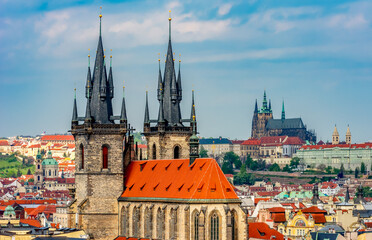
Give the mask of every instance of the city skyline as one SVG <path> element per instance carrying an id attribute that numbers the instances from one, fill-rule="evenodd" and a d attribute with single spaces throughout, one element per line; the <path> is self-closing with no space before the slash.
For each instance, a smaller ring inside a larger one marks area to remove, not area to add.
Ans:
<path id="1" fill-rule="evenodd" d="M 2 55 L 0 87 L 1 136 L 34 135 L 45 131 L 49 133 L 69 131 L 72 112 L 73 88 L 77 87 L 79 115 L 84 115 L 85 104 L 84 96 L 88 49 L 93 58 L 98 36 L 99 6 L 103 5 L 102 35 L 106 52 L 112 49 L 115 86 L 114 114 L 119 114 L 123 79 L 126 87 L 126 99 L 129 123 L 142 132 L 145 101 L 145 91 L 149 90 L 150 118 L 157 117 L 158 104 L 156 93 L 158 64 L 157 59 L 160 52 L 163 72 L 168 32 L 168 10 L 172 9 L 172 41 L 177 60 L 180 53 L 184 96 L 181 108 L 188 110 L 191 99 L 191 90 L 195 89 L 196 107 L 200 136 L 221 136 L 243 139 L 250 137 L 251 123 L 255 99 L 261 104 L 264 88 L 272 102 L 274 118 L 280 118 L 282 99 L 285 101 L 286 117 L 301 117 L 310 129 L 315 129 L 319 140 L 330 140 L 335 123 L 343 141 L 348 123 L 352 133 L 352 142 L 363 142 L 371 139 L 372 130 L 368 125 L 372 116 L 365 105 L 368 101 L 372 75 L 370 65 L 372 53 L 367 41 L 371 38 L 371 18 L 367 14 L 372 8 L 372 3 L 341 1 L 304 1 L 300 7 L 295 1 L 273 2 L 220 2 L 211 4 L 191 2 L 128 2 L 124 3 L 108 2 L 80 2 L 48 3 L 40 1 L 21 6 L 16 3 L 3 1 L 0 35 L 2 42 L 0 49 Z M 183 111 L 183 118 L 191 113 Z"/>

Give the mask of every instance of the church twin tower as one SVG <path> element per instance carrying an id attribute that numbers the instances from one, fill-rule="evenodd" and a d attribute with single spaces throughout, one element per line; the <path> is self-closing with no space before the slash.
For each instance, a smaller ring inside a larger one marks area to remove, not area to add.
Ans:
<path id="1" fill-rule="evenodd" d="M 109 71 L 107 76 L 106 60 L 102 40 L 101 30 L 102 16 L 100 14 L 100 23 L 98 44 L 93 72 L 88 65 L 85 95 L 87 101 L 85 117 L 79 117 L 77 112 L 76 93 L 74 98 L 71 132 L 75 138 L 76 150 L 75 164 L 76 168 L 76 188 L 71 190 L 74 200 L 70 207 L 71 213 L 77 216 L 70 219 L 70 226 L 86 229 L 88 233 L 101 236 L 108 236 L 118 230 L 118 204 L 117 200 L 124 190 L 125 184 L 125 171 L 131 160 L 138 158 L 128 126 L 124 94 L 123 96 L 120 116 L 113 116 L 112 100 L 114 96 L 113 76 L 110 55 L 110 62 Z M 147 140 L 148 148 L 147 159 L 167 159 L 190 158 L 190 165 L 198 156 L 198 139 L 196 135 L 196 127 L 194 93 L 192 97 L 191 116 L 187 119 L 181 119 L 180 103 L 182 99 L 182 89 L 180 68 L 176 79 L 176 74 L 171 41 L 171 18 L 169 18 L 169 36 L 168 49 L 163 77 L 159 66 L 157 97 L 159 102 L 158 118 L 154 120 L 150 119 L 148 103 L 148 96 L 146 91 L 146 100 L 144 124 L 144 134 Z M 186 127 L 183 123 L 190 123 Z M 105 224 L 105 228 L 102 228 L 101 224 Z"/>

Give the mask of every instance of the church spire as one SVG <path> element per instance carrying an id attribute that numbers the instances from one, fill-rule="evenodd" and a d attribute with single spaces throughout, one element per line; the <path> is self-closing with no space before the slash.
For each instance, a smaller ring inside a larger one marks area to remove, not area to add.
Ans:
<path id="1" fill-rule="evenodd" d="M 120 123 L 126 123 L 127 121 L 126 107 L 125 102 L 125 86 L 123 86 L 123 94 L 122 105 L 120 119 Z"/>
<path id="2" fill-rule="evenodd" d="M 113 81 L 112 66 L 112 55 L 110 55 L 110 66 L 108 80 L 109 93 L 109 97 L 112 99 L 114 96 L 114 86 Z"/>
<path id="3" fill-rule="evenodd" d="M 258 109 L 257 98 L 255 101 L 255 108 L 254 113 L 258 113 Z"/>
<path id="4" fill-rule="evenodd" d="M 162 77 L 160 65 L 160 55 L 158 60 L 159 64 L 159 68 L 158 81 L 158 86 L 157 93 L 158 101 L 160 101 L 161 100 L 162 90 L 163 87 L 161 86 L 163 86 Z"/>
<path id="5" fill-rule="evenodd" d="M 88 90 L 89 88 L 90 90 L 91 91 L 93 90 L 91 88 L 92 84 L 91 73 L 90 64 L 90 53 L 88 56 L 88 70 L 87 74 L 86 89 L 86 98 L 88 98 L 88 95 L 92 96 L 91 95 L 91 92 L 88 94 Z"/>
<path id="6" fill-rule="evenodd" d="M 197 137 L 196 124 L 196 119 L 195 115 L 193 115 L 191 123 L 192 127 L 192 136 L 191 136 L 189 141 L 190 151 L 190 166 L 194 162 L 196 158 L 199 158 L 199 138 Z"/>
<path id="7" fill-rule="evenodd" d="M 181 64 L 181 60 L 179 60 L 179 65 L 177 83 L 178 96 L 178 100 L 181 101 L 182 99 L 182 91 L 181 76 L 180 70 Z"/>
<path id="8" fill-rule="evenodd" d="M 267 105 L 266 90 L 264 90 L 264 94 L 262 106 L 263 111 L 267 111 L 268 106 Z"/>
<path id="9" fill-rule="evenodd" d="M 284 101 L 283 99 L 282 106 L 282 112 L 281 119 L 284 120 L 285 120 L 285 110 L 284 105 Z"/>
<path id="10" fill-rule="evenodd" d="M 271 99 L 269 99 L 269 111 L 271 112 L 272 111 L 271 106 Z"/>
<path id="11" fill-rule="evenodd" d="M 196 117 L 195 105 L 194 96 L 194 90 L 192 90 L 192 99 L 191 112 L 190 121 L 192 121 L 194 116 Z"/>
<path id="12" fill-rule="evenodd" d="M 87 104 L 85 118 L 85 122 L 91 122 L 92 120 L 91 112 L 90 101 L 91 101 L 90 98 L 90 86 L 88 86 L 88 91 Z"/>
<path id="13" fill-rule="evenodd" d="M 72 121 L 72 125 L 77 125 L 78 123 L 77 105 L 76 100 L 76 87 L 74 90 L 74 99 L 73 108 Z"/>
<path id="14" fill-rule="evenodd" d="M 351 144 L 351 134 L 350 129 L 348 124 L 346 135 L 346 144 Z"/>
<path id="15" fill-rule="evenodd" d="M 146 91 L 146 99 L 145 112 L 144 121 L 145 125 L 146 123 L 150 123 L 149 115 L 148 100 L 148 91 Z"/>

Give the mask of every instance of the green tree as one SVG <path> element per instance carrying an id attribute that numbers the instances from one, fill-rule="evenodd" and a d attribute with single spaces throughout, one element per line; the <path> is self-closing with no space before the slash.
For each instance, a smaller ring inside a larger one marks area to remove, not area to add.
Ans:
<path id="1" fill-rule="evenodd" d="M 29 170 L 28 168 L 27 175 L 32 175 L 30 168 Z"/>
<path id="2" fill-rule="evenodd" d="M 326 169 L 326 165 L 324 164 L 319 164 L 317 168 L 321 171 L 325 172 L 323 171 Z"/>
<path id="3" fill-rule="evenodd" d="M 290 162 L 290 166 L 296 168 L 297 168 L 300 163 L 300 159 L 297 157 L 293 157 Z"/>
<path id="4" fill-rule="evenodd" d="M 23 176 L 22 175 L 22 174 L 19 168 L 17 172 L 17 177 Z"/>
<path id="5" fill-rule="evenodd" d="M 200 156 L 200 158 L 208 158 L 208 151 L 202 146 L 201 146 L 199 154 Z"/>
<path id="6" fill-rule="evenodd" d="M 27 181 L 30 182 L 34 182 L 34 178 L 31 178 Z"/>
<path id="7" fill-rule="evenodd" d="M 233 171 L 232 164 L 227 161 L 224 161 L 222 166 L 222 170 L 224 173 L 225 174 L 231 174 L 235 173 Z"/>
<path id="8" fill-rule="evenodd" d="M 356 167 L 355 170 L 354 174 L 356 179 L 357 178 L 359 177 L 359 167 Z"/>
<path id="9" fill-rule="evenodd" d="M 283 169 L 284 172 L 291 172 L 291 169 L 287 163 L 286 165 Z"/>
<path id="10" fill-rule="evenodd" d="M 363 163 L 362 161 L 360 170 L 361 174 L 366 174 L 366 167 L 364 161 Z"/>
<path id="11" fill-rule="evenodd" d="M 231 165 L 231 167 L 233 163 L 234 164 L 236 168 L 240 169 L 241 165 L 241 162 L 238 155 L 237 156 L 234 152 L 230 151 L 230 152 L 225 153 L 224 157 L 224 161 L 228 161 Z"/>
<path id="12" fill-rule="evenodd" d="M 253 185 L 255 182 L 255 178 L 253 174 L 247 173 L 246 166 L 247 165 L 243 164 L 240 169 L 240 172 L 234 176 L 234 184 L 239 185 L 244 184 Z"/>
<path id="13" fill-rule="evenodd" d="M 333 173 L 332 172 L 332 168 L 333 167 L 330 166 L 326 167 L 325 171 L 329 174 Z"/>
<path id="14" fill-rule="evenodd" d="M 245 164 L 250 170 L 251 168 L 251 166 L 253 163 L 254 162 L 250 155 L 249 154 L 246 158 Z"/>
<path id="15" fill-rule="evenodd" d="M 274 171 L 278 172 L 282 170 L 281 169 L 280 166 L 276 163 L 273 164 L 269 167 L 269 171 Z"/>

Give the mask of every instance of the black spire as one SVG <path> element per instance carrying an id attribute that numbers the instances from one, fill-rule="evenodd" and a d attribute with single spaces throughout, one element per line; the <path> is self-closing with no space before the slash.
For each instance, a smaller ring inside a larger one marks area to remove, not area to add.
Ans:
<path id="1" fill-rule="evenodd" d="M 161 72 L 160 65 L 160 57 L 158 60 L 159 64 L 159 68 L 158 81 L 158 88 L 157 93 L 158 101 L 162 100 L 161 99 L 161 97 L 163 90 L 163 85 Z"/>
<path id="2" fill-rule="evenodd" d="M 190 165 L 194 162 L 196 158 L 199 158 L 199 138 L 197 137 L 196 124 L 196 118 L 194 114 L 191 121 L 192 129 L 192 136 L 191 136 L 189 141 L 190 151 Z"/>
<path id="3" fill-rule="evenodd" d="M 166 123 L 172 126 L 183 126 L 181 122 L 181 117 L 179 104 L 180 100 L 178 97 L 178 90 L 175 72 L 173 55 L 171 39 L 171 17 L 169 17 L 169 39 L 164 74 L 164 78 L 162 86 L 163 91 L 162 100 L 162 104 L 164 119 Z M 159 98 L 159 93 L 158 96 Z"/>
<path id="4" fill-rule="evenodd" d="M 125 104 L 125 94 L 124 92 L 125 88 L 123 85 L 123 94 L 122 105 L 120 119 L 120 123 L 126 123 L 127 121 L 126 107 Z"/>
<path id="5" fill-rule="evenodd" d="M 76 100 L 76 87 L 74 90 L 74 99 L 73 108 L 72 121 L 72 125 L 77 125 L 78 123 L 77 105 Z"/>
<path id="6" fill-rule="evenodd" d="M 92 120 L 91 113 L 90 100 L 91 102 L 90 97 L 90 88 L 88 85 L 88 91 L 87 104 L 85 118 L 85 122 L 91 122 Z"/>
<path id="7" fill-rule="evenodd" d="M 315 204 L 313 205 L 320 203 L 321 203 L 321 201 L 319 197 L 319 193 L 318 184 L 317 182 L 315 183 L 314 184 L 313 193 L 312 204 Z"/>
<path id="8" fill-rule="evenodd" d="M 354 203 L 357 204 L 361 204 L 365 203 L 364 194 L 362 184 L 360 184 L 357 189 L 357 193 L 355 198 L 354 199 Z"/>
<path id="9" fill-rule="evenodd" d="M 145 125 L 146 123 L 150 123 L 149 115 L 148 100 L 148 93 L 146 90 L 146 99 L 145 112 L 144 121 Z"/>
<path id="10" fill-rule="evenodd" d="M 256 98 L 255 104 L 255 108 L 254 113 L 258 113 L 258 107 L 257 100 Z"/>
<path id="11" fill-rule="evenodd" d="M 177 80 L 178 97 L 178 100 L 181 101 L 182 99 L 182 88 L 181 79 L 181 75 L 180 70 L 181 60 L 179 60 L 179 68 Z"/>
<path id="12" fill-rule="evenodd" d="M 113 112 L 112 108 L 112 104 L 110 94 L 107 94 L 108 86 L 107 78 L 103 45 L 102 40 L 101 29 L 102 15 L 100 15 L 100 24 L 98 44 L 97 49 L 95 63 L 93 73 L 92 84 L 91 88 L 89 95 L 91 99 L 89 103 L 91 111 L 91 116 L 92 120 L 98 123 L 103 124 L 109 124 L 114 123 L 113 120 L 110 120 Z"/>
<path id="13" fill-rule="evenodd" d="M 350 201 L 350 197 L 349 188 L 347 185 L 346 190 L 345 199 L 345 203 L 348 203 Z"/>
<path id="14" fill-rule="evenodd" d="M 269 111 L 271 111 L 271 98 L 269 101 Z"/>
<path id="15" fill-rule="evenodd" d="M 190 121 L 192 121 L 194 116 L 196 117 L 195 107 L 194 98 L 194 90 L 192 90 L 192 99 L 191 112 Z"/>
<path id="16" fill-rule="evenodd" d="M 92 93 L 92 81 L 91 76 L 90 61 L 90 53 L 88 56 L 88 70 L 87 75 L 86 90 L 86 97 L 87 99 L 89 94 L 91 97 Z M 90 91 L 90 93 L 88 93 L 88 88 Z"/>
<path id="17" fill-rule="evenodd" d="M 284 105 L 284 101 L 283 99 L 282 108 L 282 112 L 281 119 L 284 120 L 285 120 L 285 110 Z"/>
<path id="18" fill-rule="evenodd" d="M 110 57 L 110 67 L 108 79 L 109 95 L 110 98 L 112 99 L 114 96 L 114 86 L 113 81 L 112 66 L 112 54 Z"/>

